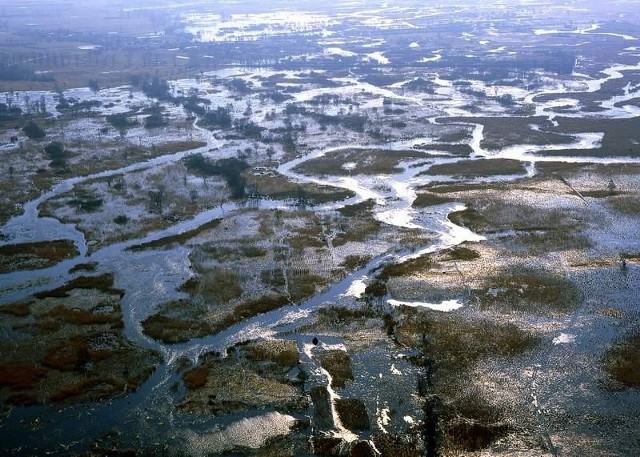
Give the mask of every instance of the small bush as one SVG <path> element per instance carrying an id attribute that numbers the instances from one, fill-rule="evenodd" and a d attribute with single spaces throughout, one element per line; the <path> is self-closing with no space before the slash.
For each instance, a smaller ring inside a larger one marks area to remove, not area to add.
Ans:
<path id="1" fill-rule="evenodd" d="M 38 140 L 44 138 L 46 134 L 38 125 L 31 121 L 26 126 L 21 129 L 25 134 L 30 139 Z"/>

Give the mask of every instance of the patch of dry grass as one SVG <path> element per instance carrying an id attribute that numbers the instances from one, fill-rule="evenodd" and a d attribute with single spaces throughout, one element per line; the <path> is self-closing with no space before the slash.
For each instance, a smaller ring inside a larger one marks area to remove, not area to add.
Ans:
<path id="1" fill-rule="evenodd" d="M 427 311 L 411 309 L 403 309 L 404 317 L 395 325 L 396 336 L 400 342 L 409 346 L 423 349 L 434 361 L 439 370 L 457 372 L 468 368 L 476 361 L 492 357 L 515 357 L 536 346 L 539 341 L 537 337 L 513 324 L 503 324 L 483 319 L 473 320 L 434 311 Z"/>
<path id="2" fill-rule="evenodd" d="M 382 281 L 386 281 L 391 278 L 396 277 L 416 275 L 429 271 L 433 265 L 433 258 L 429 255 L 424 255 L 415 259 L 411 259 L 401 263 L 394 264 L 383 266 L 377 276 L 377 278 Z"/>
<path id="3" fill-rule="evenodd" d="M 533 270 L 522 267 L 515 266 L 510 269 L 488 279 L 486 287 L 476 294 L 482 308 L 499 310 L 509 312 L 513 311 L 545 315 L 564 314 L 574 309 L 581 302 L 582 297 L 577 287 L 564 277 L 540 270 Z"/>
<path id="4" fill-rule="evenodd" d="M 324 352 L 318 356 L 321 366 L 330 374 L 332 379 L 331 383 L 332 387 L 344 387 L 346 382 L 346 381 L 354 379 L 349 355 L 345 351 L 339 350 L 330 350 Z"/>
<path id="5" fill-rule="evenodd" d="M 442 175 L 460 177 L 470 179 L 481 177 L 487 177 L 503 175 L 511 175 L 524 174 L 525 169 L 521 161 L 509 159 L 481 159 L 477 160 L 462 160 L 454 163 L 438 164 L 432 166 L 422 174 L 429 175 Z"/>
<path id="6" fill-rule="evenodd" d="M 416 199 L 413 201 L 412 206 L 418 208 L 423 208 L 442 204 L 451 203 L 456 201 L 456 199 L 440 195 L 433 192 L 419 190 Z"/>
<path id="7" fill-rule="evenodd" d="M 404 169 L 399 165 L 403 162 L 429 157 L 425 153 L 414 150 L 401 151 L 349 149 L 330 152 L 323 156 L 303 162 L 295 168 L 296 172 L 305 174 L 316 175 L 340 175 L 345 176 L 353 174 L 365 174 L 372 175 L 400 173 Z M 354 163 L 354 167 L 350 170 L 342 166 L 347 163 Z"/>
<path id="8" fill-rule="evenodd" d="M 640 216 L 640 198 L 637 196 L 623 195 L 625 196 L 619 196 L 611 197 L 608 201 L 612 208 L 619 213 L 624 215 L 631 216 Z"/>
<path id="9" fill-rule="evenodd" d="M 182 410 L 211 414 L 225 414 L 266 407 L 275 408 L 282 412 L 303 411 L 308 407 L 308 401 L 299 387 L 292 386 L 284 377 L 291 366 L 280 365 L 275 369 L 264 372 L 257 361 L 285 362 L 288 357 L 282 358 L 282 352 L 269 349 L 260 350 L 260 346 L 265 343 L 250 343 L 249 346 L 244 345 L 236 346 L 238 357 L 222 358 L 210 355 L 200 365 L 186 372 L 184 378 L 187 393 L 181 405 Z M 247 355 L 255 359 L 245 358 L 245 347 L 249 348 Z M 289 359 L 297 363 L 297 357 Z"/>
<path id="10" fill-rule="evenodd" d="M 69 240 L 57 240 L 55 241 L 48 241 L 0 246 L 0 273 L 27 269 L 46 268 L 67 259 L 77 256 L 79 253 L 73 242 Z"/>

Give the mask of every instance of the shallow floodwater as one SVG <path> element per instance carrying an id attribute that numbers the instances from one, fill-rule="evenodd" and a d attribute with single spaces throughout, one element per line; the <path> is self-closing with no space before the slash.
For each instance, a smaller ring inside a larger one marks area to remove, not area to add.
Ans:
<path id="1" fill-rule="evenodd" d="M 189 220 L 138 239 L 111 245 L 89 254 L 85 237 L 74 225 L 39 216 L 38 207 L 44 202 L 71 189 L 75 185 L 92 179 L 129 173 L 176 162 L 191 154 L 207 153 L 221 143 L 206 131 L 207 143 L 203 147 L 88 176 L 68 179 L 24 206 L 24 214 L 10 220 L 1 229 L 7 244 L 59 239 L 71 239 L 81 252 L 78 257 L 46 269 L 0 274 L 0 304 L 10 303 L 61 285 L 71 278 L 70 269 L 80 263 L 99 262 L 98 272 L 116 272 L 116 287 L 126 291 L 122 302 L 126 335 L 133 343 L 160 351 L 165 361 L 137 391 L 125 397 L 97 404 L 80 405 L 59 409 L 47 406 L 13 408 L 3 424 L 3 449 L 22 448 L 23 452 L 64 454 L 86 450 L 95 438 L 115 429 L 120 433 L 119 441 L 135 447 L 154 449 L 158 452 L 179 448 L 186 441 L 195 448 L 217 445 L 223 451 L 236 442 L 213 437 L 211 443 L 185 431 L 205 431 L 220 425 L 239 424 L 246 416 L 233 415 L 220 419 L 175 412 L 180 394 L 171 388 L 179 378 L 176 361 L 182 356 L 196 362 L 202 354 L 213 351 L 223 353 L 235 343 L 294 331 L 310 321 L 313 311 L 342 297 L 361 294 L 373 269 L 385 263 L 399 262 L 471 241 L 481 241 L 482 237 L 447 220 L 449 213 L 465 208 L 459 204 L 438 205 L 425 210 L 417 210 L 412 207 L 417 188 L 434 180 L 456 182 L 460 179 L 449 176 L 428 177 L 420 174 L 434 165 L 466 159 L 432 154 L 427 164 L 422 160 L 405 163 L 401 173 L 376 176 L 359 175 L 314 177 L 293 172 L 297 165 L 343 148 L 371 148 L 368 144 L 323 148 L 279 166 L 277 170 L 293 181 L 332 185 L 353 191 L 357 197 L 348 201 L 317 206 L 314 211 L 329 212 L 346 205 L 370 199 L 377 203 L 373 214 L 379 222 L 395 227 L 419 229 L 436 240 L 411 252 L 389 253 L 376 257 L 365 266 L 306 302 L 254 317 L 212 336 L 174 345 L 166 345 L 143 335 L 140 323 L 170 296 L 181 296 L 174 290 L 191 275 L 187 248 L 179 247 L 164 251 L 129 252 L 128 247 L 194 229 L 216 218 L 228 217 L 243 206 L 232 203 L 204 212 Z M 436 95 L 444 98 L 436 102 L 400 93 L 399 85 L 379 87 L 352 77 L 334 78 L 337 87 L 302 90 L 294 94 L 296 103 L 304 103 L 323 93 L 362 98 L 373 106 L 387 97 L 402 101 L 443 125 L 451 116 L 471 116 L 468 105 L 471 98 L 436 73 L 430 79 L 437 86 Z M 521 144 L 497 150 L 487 150 L 481 147 L 485 128 L 480 124 L 472 124 L 472 136 L 468 143 L 473 151 L 471 158 L 510 158 L 526 163 L 529 176 L 535 174 L 535 162 L 640 163 L 636 157 L 545 157 L 538 154 L 545 150 L 576 149 L 586 151 L 598 149 L 603 137 L 603 132 L 590 132 L 571 135 L 571 143 L 556 145 Z M 553 122 L 557 116 L 580 117 L 585 113 L 567 113 L 559 110 L 569 104 L 579 110 L 578 101 L 569 97 L 540 103 L 534 99 L 542 95 L 596 92 L 609 80 L 622 78 L 627 71 L 640 71 L 640 63 L 634 65 L 613 65 L 600 71 L 604 76 L 596 79 L 579 74 L 565 84 L 556 84 L 534 91 L 499 89 L 535 106 L 535 114 Z M 628 105 L 615 107 L 640 96 L 640 86 L 635 85 L 601 103 L 603 118 L 628 119 L 640 115 L 640 108 Z M 271 412 L 265 415 L 256 414 L 241 425 L 235 425 L 233 437 L 245 434 L 246 427 L 271 425 L 286 434 L 291 418 Z M 69 91 L 67 95 L 83 99 L 101 97 L 106 101 L 116 99 L 129 92 L 129 87 L 95 93 L 81 89 Z M 389 302 L 393 305 L 421 306 L 452 313 L 463 305 L 459 297 L 451 297 L 441 303 Z M 432 141 L 427 136 L 413 139 L 390 142 L 378 148 L 389 152 L 405 150 Z M 300 26 L 313 29 L 331 20 L 321 15 L 298 17 Z M 210 89 L 210 83 L 187 80 L 172 83 L 176 90 Z M 375 43 L 379 51 L 366 53 L 367 57 L 385 66 L 389 63 L 382 40 Z M 596 35 L 597 26 L 570 31 L 536 30 L 535 35 L 566 33 Z M 284 203 L 262 200 L 257 209 L 294 209 Z M 442 50 L 424 51 L 423 64 L 442 60 Z M 48 106 L 56 103 L 55 94 L 30 92 L 23 94 L 33 100 L 43 95 Z M 561 332 L 552 343 L 559 345 L 575 342 L 575 335 Z M 372 10 L 366 20 L 384 30 L 392 25 L 377 18 Z M 221 105 L 231 97 L 229 91 L 210 95 L 212 102 Z M 208 27 L 212 40 L 218 39 L 225 22 Z M 522 175 L 468 180 L 472 182 L 519 179 Z M 383 429 L 388 408 L 380 404 L 378 418 Z M 244 71 L 229 69 L 226 75 L 252 77 Z M 491 90 L 484 82 L 473 81 L 474 86 L 486 91 Z M 343 48 L 331 47 L 329 53 L 347 55 Z M 237 25 L 253 18 L 231 18 Z M 108 108 L 102 114 L 119 113 L 118 108 Z M 626 40 L 636 38 L 606 32 Z M 272 15 L 267 18 L 269 23 L 280 18 Z M 133 101 L 143 98 L 135 90 Z M 492 52 L 503 52 L 502 48 L 493 48 Z"/>

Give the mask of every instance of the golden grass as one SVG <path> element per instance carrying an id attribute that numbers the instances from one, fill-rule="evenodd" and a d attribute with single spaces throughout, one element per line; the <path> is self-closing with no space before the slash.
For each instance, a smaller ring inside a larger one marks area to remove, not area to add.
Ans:
<path id="1" fill-rule="evenodd" d="M 113 289 L 114 279 L 114 275 L 111 273 L 107 273 L 97 276 L 82 276 L 74 279 L 62 286 L 53 290 L 38 293 L 34 296 L 39 299 L 50 297 L 68 297 L 70 292 L 74 289 L 94 289 L 102 291 L 102 292 L 124 294 L 123 291 Z"/>
<path id="2" fill-rule="evenodd" d="M 423 256 L 400 263 L 383 266 L 377 276 L 377 278 L 382 281 L 386 281 L 393 277 L 409 276 L 427 272 L 433 267 L 433 258 L 429 255 L 423 255 Z"/>
<path id="3" fill-rule="evenodd" d="M 330 374 L 332 379 L 331 383 L 332 387 L 344 387 L 347 380 L 354 380 L 350 357 L 345 351 L 337 350 L 330 350 L 321 354 L 318 358 L 323 369 L 324 369 Z"/>
<path id="4" fill-rule="evenodd" d="M 404 318 L 395 325 L 395 333 L 399 342 L 408 346 L 423 349 L 434 361 L 439 371 L 456 374 L 461 370 L 467 369 L 478 360 L 494 357 L 515 357 L 537 346 L 539 339 L 531 333 L 523 330 L 513 324 L 504 324 L 482 319 L 466 319 L 459 316 L 432 311 L 403 308 Z"/>
<path id="5" fill-rule="evenodd" d="M 292 340 L 268 340 L 259 342 L 253 342 L 244 346 L 243 350 L 247 359 L 254 363 L 258 363 L 266 361 L 271 361 L 283 368 L 288 368 L 297 365 L 299 361 L 299 357 L 297 343 Z"/>
<path id="6" fill-rule="evenodd" d="M 37 268 L 45 268 L 54 265 L 60 261 L 72 258 L 78 255 L 79 253 L 73 242 L 69 240 L 57 240 L 55 241 L 48 241 L 0 246 L 0 273 L 4 273 L 17 270 Z"/>

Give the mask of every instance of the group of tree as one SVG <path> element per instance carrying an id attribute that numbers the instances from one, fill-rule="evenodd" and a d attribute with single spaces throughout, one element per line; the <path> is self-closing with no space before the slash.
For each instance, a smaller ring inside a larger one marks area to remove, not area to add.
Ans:
<path id="1" fill-rule="evenodd" d="M 34 140 L 38 140 L 43 139 L 46 135 L 45 131 L 41 128 L 40 128 L 35 122 L 31 121 L 25 125 L 22 129 L 23 133 L 30 139 Z"/>
<path id="2" fill-rule="evenodd" d="M 132 127 L 139 125 L 137 121 L 133 120 L 133 121 L 128 118 L 125 114 L 115 114 L 106 116 L 106 121 L 115 128 L 119 130 L 125 130 Z"/>
<path id="3" fill-rule="evenodd" d="M 159 100 L 172 100 L 173 98 L 170 92 L 170 87 L 167 81 L 160 78 L 156 75 L 150 80 L 146 79 L 140 81 L 140 87 L 144 94 L 151 98 L 155 98 Z"/>
<path id="4" fill-rule="evenodd" d="M 158 104 L 153 106 L 146 109 L 149 114 L 145 119 L 144 123 L 144 127 L 149 129 L 152 128 L 159 128 L 168 125 L 168 122 L 165 117 L 163 113 L 163 107 Z"/>
<path id="5" fill-rule="evenodd" d="M 10 105 L 4 103 L 0 103 L 0 122 L 10 121 L 14 121 L 18 120 L 22 116 L 22 112 L 21 108 L 13 106 L 8 106 Z"/>
<path id="6" fill-rule="evenodd" d="M 231 127 L 233 120 L 231 114 L 231 107 L 229 106 L 223 107 L 219 105 L 216 109 L 207 111 L 204 115 L 202 119 L 202 123 L 207 126 L 212 126 L 222 128 L 227 128 Z"/>
<path id="7" fill-rule="evenodd" d="M 185 165 L 191 172 L 196 173 L 202 176 L 220 176 L 225 180 L 233 198 L 244 198 L 246 194 L 246 179 L 242 173 L 250 167 L 245 161 L 237 158 L 226 158 L 212 161 L 199 154 L 195 154 L 188 157 L 184 160 Z"/>
<path id="8" fill-rule="evenodd" d="M 45 146 L 44 149 L 45 152 L 51 161 L 49 165 L 53 168 L 62 169 L 66 168 L 66 157 L 68 156 L 68 152 L 64 149 L 64 145 L 58 141 L 53 141 Z"/>

